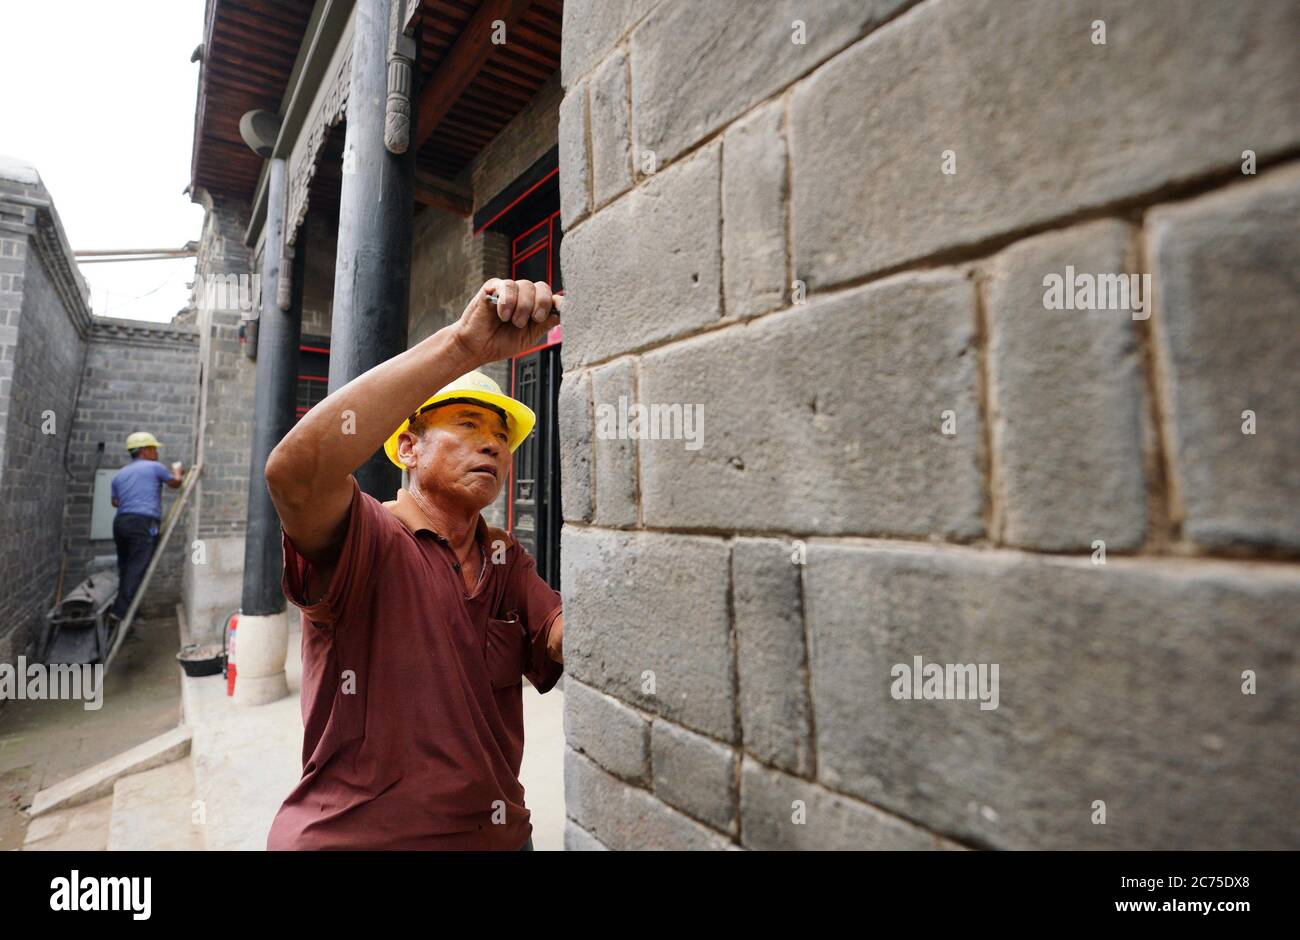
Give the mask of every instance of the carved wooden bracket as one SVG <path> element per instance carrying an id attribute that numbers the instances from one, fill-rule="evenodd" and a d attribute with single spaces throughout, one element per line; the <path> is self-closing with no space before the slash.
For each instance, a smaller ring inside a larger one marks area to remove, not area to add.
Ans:
<path id="1" fill-rule="evenodd" d="M 416 54 L 413 19 L 419 5 L 402 0 L 393 0 L 390 5 L 390 21 L 388 57 L 388 89 L 385 118 L 385 145 L 388 152 L 398 155 L 405 153 L 409 147 L 412 105 L 413 64 Z"/>

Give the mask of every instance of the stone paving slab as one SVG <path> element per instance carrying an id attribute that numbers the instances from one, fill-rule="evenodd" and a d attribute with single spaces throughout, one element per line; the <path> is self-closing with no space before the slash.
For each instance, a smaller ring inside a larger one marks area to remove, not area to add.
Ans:
<path id="1" fill-rule="evenodd" d="M 254 707 L 236 705 L 226 694 L 226 680 L 219 676 L 182 679 L 182 699 L 186 719 L 193 729 L 192 761 L 195 780 L 195 797 L 204 805 L 204 845 L 211 851 L 264 851 L 269 827 L 282 802 L 300 778 L 303 729 L 299 705 L 301 671 L 299 653 L 301 634 L 294 632 L 289 635 L 289 654 L 286 665 L 290 694 L 276 702 Z"/>
<path id="2" fill-rule="evenodd" d="M 30 812 L 34 818 L 52 810 L 79 805 L 111 794 L 117 781 L 123 777 L 175 761 L 190 751 L 190 728 L 181 726 L 114 756 L 37 793 L 33 801 Z"/>
<path id="3" fill-rule="evenodd" d="M 195 779 L 191 761 L 187 758 L 118 780 L 114 788 L 112 810 L 106 847 L 110 851 L 195 851 L 204 849 L 202 826 L 194 820 L 203 818 L 201 812 L 196 816 Z"/>
<path id="4" fill-rule="evenodd" d="M 50 812 L 32 820 L 27 829 L 23 851 L 101 851 L 106 848 L 114 798 L 110 794 L 84 804 Z"/>

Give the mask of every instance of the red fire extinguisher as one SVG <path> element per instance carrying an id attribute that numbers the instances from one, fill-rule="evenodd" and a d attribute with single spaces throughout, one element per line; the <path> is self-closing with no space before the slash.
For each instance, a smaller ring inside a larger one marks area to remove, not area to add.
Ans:
<path id="1" fill-rule="evenodd" d="M 226 651 L 225 655 L 226 667 L 227 695 L 233 696 L 235 688 L 237 670 L 235 660 L 236 646 L 236 632 L 239 614 L 238 610 L 228 618 L 226 630 L 224 632 L 224 639 L 226 646 Z"/>

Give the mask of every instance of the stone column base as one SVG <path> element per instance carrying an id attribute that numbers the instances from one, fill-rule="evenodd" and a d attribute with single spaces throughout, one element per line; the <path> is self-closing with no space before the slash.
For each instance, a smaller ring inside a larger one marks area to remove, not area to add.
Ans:
<path id="1" fill-rule="evenodd" d="M 288 622 L 285 611 L 270 615 L 239 615 L 235 646 L 235 661 L 237 672 L 233 700 L 235 704 L 251 706 L 267 704 L 287 696 L 289 692 L 285 670 L 288 636 Z"/>

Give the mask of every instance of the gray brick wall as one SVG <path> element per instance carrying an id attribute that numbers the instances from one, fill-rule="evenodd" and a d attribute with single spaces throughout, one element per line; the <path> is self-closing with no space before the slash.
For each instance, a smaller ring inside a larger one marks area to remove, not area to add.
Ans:
<path id="1" fill-rule="evenodd" d="M 115 554 L 113 540 L 90 540 L 95 469 L 118 469 L 131 462 L 124 445 L 127 435 L 138 430 L 150 431 L 161 443 L 159 458 L 165 465 L 180 459 L 187 467 L 193 464 L 197 445 L 195 438 L 199 367 L 199 336 L 193 327 L 104 318 L 95 320 L 89 342 L 68 461 L 72 476 L 68 485 L 63 527 L 70 582 L 80 579 L 87 563 L 95 554 Z M 141 614 L 170 616 L 181 596 L 181 575 L 191 556 L 186 537 L 193 508 L 187 505 L 166 547 L 141 606 Z M 180 492 L 163 487 L 164 518 Z"/>
<path id="2" fill-rule="evenodd" d="M 255 361 L 244 355 L 240 340 L 241 310 L 229 308 L 202 308 L 197 316 L 203 341 L 202 360 L 205 369 L 200 392 L 204 470 L 197 494 L 199 511 L 195 537 L 206 539 L 243 535 L 246 515 Z M 209 208 L 200 245 L 196 274 L 205 277 L 230 275 L 249 276 L 259 273 L 243 238 L 247 225 L 247 206 L 218 201 Z"/>
<path id="3" fill-rule="evenodd" d="M 554 75 L 538 91 L 527 105 L 474 159 L 468 169 L 468 176 L 472 187 L 474 207 L 476 211 L 498 194 L 557 142 L 558 128 L 557 120 L 558 110 L 563 94 L 558 75 Z"/>
<path id="4" fill-rule="evenodd" d="M 12 326 L 15 342 L 4 351 L 12 371 L 6 387 L 7 412 L 3 474 L 0 491 L 0 582 L 6 585 L 0 605 L 0 635 L 14 633 L 12 643 L 15 653 L 22 653 L 48 607 L 53 603 L 60 567 L 64 499 L 70 482 L 65 468 L 73 406 L 85 344 L 71 313 L 66 311 L 38 252 L 28 243 L 23 274 L 2 275 L 21 295 L 20 312 Z M 65 588 L 79 580 L 70 558 Z"/>
<path id="5" fill-rule="evenodd" d="M 43 615 L 55 599 L 62 557 L 63 505 L 71 477 L 66 464 L 73 425 L 73 412 L 90 321 L 85 284 L 76 270 L 55 206 L 37 175 L 20 171 L 0 178 L 0 585 L 0 663 L 14 663 L 19 655 L 30 654 Z M 65 587 L 76 581 L 69 575 Z"/>
<path id="6" fill-rule="evenodd" d="M 149 430 L 165 443 L 164 458 L 190 461 L 193 455 L 198 364 L 198 337 L 190 327 L 92 317 L 86 302 L 88 294 L 47 191 L 41 184 L 0 180 L 0 340 L 4 340 L 0 394 L 4 446 L 0 474 L 0 579 L 7 586 L 0 598 L 0 657 L 10 662 L 23 653 L 31 654 L 41 620 L 61 587 L 65 592 L 83 577 L 87 561 L 96 554 L 114 554 L 113 541 L 89 539 L 95 470 L 125 466 L 124 438 L 134 430 Z M 144 600 L 142 612 L 170 614 L 179 595 L 185 531 L 183 524 Z"/>
<path id="7" fill-rule="evenodd" d="M 21 319 L 24 276 L 26 265 L 27 240 L 24 232 L 0 229 L 0 467 L 7 450 L 9 401 L 12 390 L 18 330 Z M 11 218 L 22 219 L 16 206 Z"/>
<path id="8" fill-rule="evenodd" d="M 566 610 L 567 848 L 1299 848 L 1300 676 L 1300 440 L 1295 219 L 1300 208 L 1300 63 L 1293 5 L 1281 0 L 1234 6 L 1203 0 L 1080 3 L 952 0 L 745 4 L 735 0 L 567 1 L 559 129 L 565 277 L 563 590 Z M 999 704 L 898 698 L 893 670 L 925 663 L 999 665 Z M 704 407 L 700 445 L 602 432 L 601 415 L 625 400 Z M 1089 275 L 1150 274 L 1148 305 L 1053 309 L 1044 290 L 1069 267 Z"/>
<path id="9" fill-rule="evenodd" d="M 186 564 L 182 576 L 182 589 L 189 639 L 195 642 L 220 642 L 225 615 L 238 608 L 242 597 L 243 539 L 246 515 L 255 368 L 256 362 L 244 355 L 240 341 L 242 310 L 203 303 L 194 313 L 199 339 L 200 378 L 195 426 L 201 430 L 195 457 L 203 462 L 203 472 L 193 495 L 186 533 L 186 545 L 201 543 L 200 564 Z M 195 271 L 199 277 L 250 277 L 258 272 L 252 254 L 243 241 L 248 221 L 248 205 L 226 200 L 215 200 L 204 191 L 196 197 L 206 210 Z M 328 317 L 325 303 L 314 299 L 312 317 Z M 308 251 L 309 269 L 319 252 Z M 320 298 L 319 291 L 312 290 L 311 297 Z"/>

